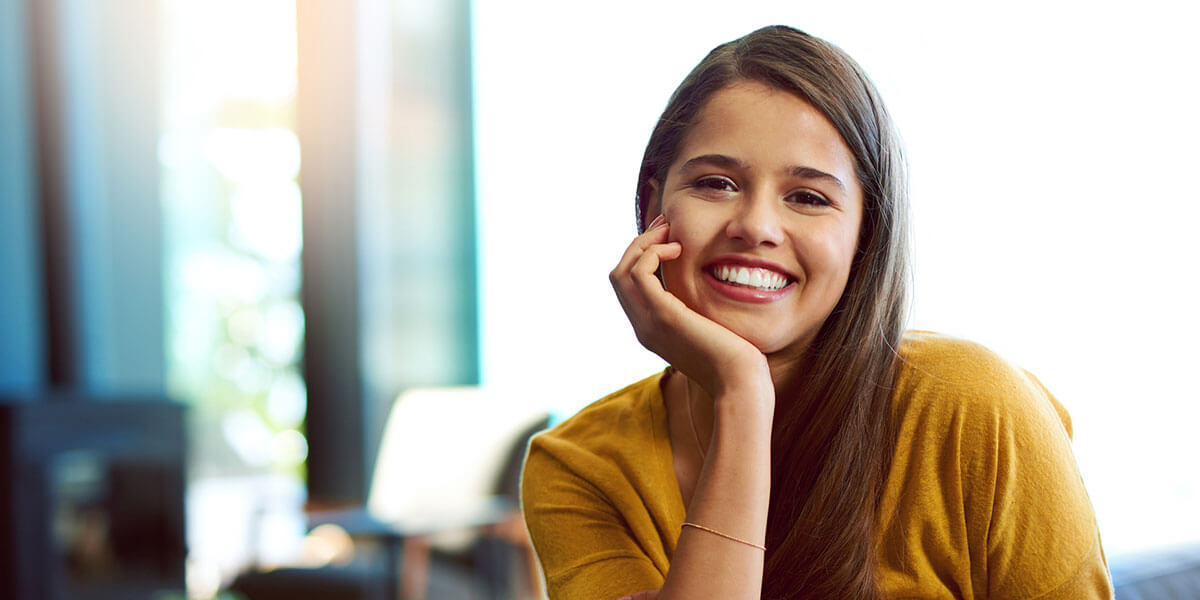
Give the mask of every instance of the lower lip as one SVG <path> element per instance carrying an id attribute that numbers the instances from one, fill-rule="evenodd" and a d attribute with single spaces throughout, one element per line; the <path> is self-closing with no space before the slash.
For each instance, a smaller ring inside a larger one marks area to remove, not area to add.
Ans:
<path id="1" fill-rule="evenodd" d="M 782 298 L 792 291 L 795 286 L 795 282 L 790 283 L 781 289 L 773 291 L 766 291 L 744 286 L 729 284 L 718 279 L 707 271 L 703 271 L 704 278 L 715 291 L 731 299 L 742 302 L 761 303 L 767 303 L 776 301 Z"/>

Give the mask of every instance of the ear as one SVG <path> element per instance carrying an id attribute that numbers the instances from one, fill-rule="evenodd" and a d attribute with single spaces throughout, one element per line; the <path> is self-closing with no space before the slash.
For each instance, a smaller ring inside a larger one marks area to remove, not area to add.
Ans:
<path id="1" fill-rule="evenodd" d="M 660 184 L 655 178 L 650 178 L 646 184 L 646 189 L 647 195 L 646 202 L 646 210 L 642 227 L 643 231 L 647 228 L 652 221 L 661 213 L 661 189 Z"/>

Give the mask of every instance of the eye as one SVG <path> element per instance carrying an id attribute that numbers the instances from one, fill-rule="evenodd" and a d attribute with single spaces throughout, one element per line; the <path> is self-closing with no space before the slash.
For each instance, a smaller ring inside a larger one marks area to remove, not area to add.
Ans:
<path id="1" fill-rule="evenodd" d="M 727 177 L 719 176 L 707 176 L 696 180 L 691 186 L 701 190 L 730 191 L 737 191 L 737 187 L 735 183 Z"/>
<path id="2" fill-rule="evenodd" d="M 801 190 L 788 195 L 785 199 L 788 203 L 816 206 L 829 206 L 833 203 L 823 196 L 814 192 L 807 190 Z"/>

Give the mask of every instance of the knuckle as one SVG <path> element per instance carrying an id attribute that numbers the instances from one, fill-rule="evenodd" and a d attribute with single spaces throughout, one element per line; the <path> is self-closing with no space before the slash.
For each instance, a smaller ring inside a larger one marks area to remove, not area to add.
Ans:
<path id="1" fill-rule="evenodd" d="M 637 273 L 638 276 L 633 279 L 634 284 L 637 288 L 643 294 L 654 291 L 657 280 L 652 277 L 652 273 L 646 272 Z"/>
<path id="2" fill-rule="evenodd" d="M 657 269 L 656 263 L 652 261 L 640 261 L 634 266 L 633 270 L 637 275 L 642 276 L 651 274 Z"/>

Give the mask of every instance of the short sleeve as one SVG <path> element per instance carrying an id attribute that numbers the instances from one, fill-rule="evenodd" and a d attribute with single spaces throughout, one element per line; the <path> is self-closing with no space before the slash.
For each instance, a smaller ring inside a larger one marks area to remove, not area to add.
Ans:
<path id="1" fill-rule="evenodd" d="M 579 473 L 594 472 L 585 453 L 575 453 L 552 438 L 541 436 L 531 442 L 522 477 L 522 506 L 532 541 L 546 577 L 548 595 L 551 600 L 611 600 L 640 591 L 662 588 L 665 577 L 648 557 L 616 507 L 599 489 Z"/>
<path id="2" fill-rule="evenodd" d="M 1093 509 L 1070 445 L 1071 425 L 1065 409 L 1030 374 L 1014 370 L 1003 399 L 996 399 L 988 435 L 994 442 L 995 454 L 987 459 L 994 474 L 987 542 L 988 598 L 1054 599 L 1059 598 L 1112 598 L 1112 590 Z"/>
<path id="3" fill-rule="evenodd" d="M 902 369 L 898 376 L 894 401 L 898 430 L 897 445 L 887 489 L 881 502 L 881 566 L 885 591 L 897 597 L 984 598 L 1005 600 L 1112 598 L 1112 591 L 1094 512 L 1071 448 L 1072 425 L 1067 411 L 1036 378 L 978 344 L 925 331 L 907 333 Z"/>

